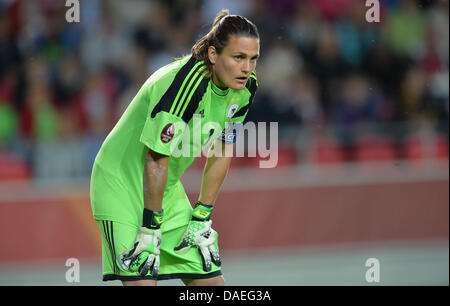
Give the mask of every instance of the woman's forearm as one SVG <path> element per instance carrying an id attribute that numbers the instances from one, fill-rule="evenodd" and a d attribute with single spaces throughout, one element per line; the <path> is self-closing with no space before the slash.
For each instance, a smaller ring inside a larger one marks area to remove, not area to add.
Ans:
<path id="1" fill-rule="evenodd" d="M 148 209 L 152 211 L 161 211 L 162 207 L 162 201 L 167 180 L 168 166 L 169 157 L 157 153 L 150 150 L 146 157 L 144 169 L 143 180 L 143 186 L 144 208 Z"/>
<path id="2" fill-rule="evenodd" d="M 223 154 L 219 157 L 215 156 L 209 156 L 206 162 L 203 174 L 200 194 L 199 197 L 199 201 L 205 204 L 209 205 L 214 204 L 219 192 L 226 177 L 231 161 L 232 157 L 228 157 L 228 155 Z M 223 153 L 227 149 L 226 146 L 230 147 L 230 145 L 224 145 Z"/>

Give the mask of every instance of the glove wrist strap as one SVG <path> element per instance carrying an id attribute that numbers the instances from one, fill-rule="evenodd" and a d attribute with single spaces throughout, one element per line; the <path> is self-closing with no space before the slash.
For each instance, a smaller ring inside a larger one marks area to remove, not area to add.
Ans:
<path id="1" fill-rule="evenodd" d="M 210 219 L 213 209 L 213 205 L 206 205 L 199 201 L 197 201 L 195 205 L 195 207 L 192 213 L 192 220 L 201 221 L 207 221 Z"/>
<path id="2" fill-rule="evenodd" d="M 144 208 L 143 213 L 143 226 L 150 229 L 159 229 L 163 220 L 163 210 L 159 211 L 154 211 Z"/>

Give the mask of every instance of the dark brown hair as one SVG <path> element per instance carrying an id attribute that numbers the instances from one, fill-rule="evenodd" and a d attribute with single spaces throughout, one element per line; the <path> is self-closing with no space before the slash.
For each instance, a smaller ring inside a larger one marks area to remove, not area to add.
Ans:
<path id="1" fill-rule="evenodd" d="M 191 50 L 192 55 L 195 59 L 204 61 L 209 71 L 206 77 L 210 77 L 212 70 L 212 64 L 209 59 L 208 54 L 208 49 L 210 46 L 214 46 L 218 54 L 221 54 L 223 50 L 227 45 L 231 35 L 245 36 L 259 39 L 259 34 L 256 26 L 246 18 L 238 15 L 230 15 L 228 10 L 223 9 L 216 17 L 209 32 L 195 43 Z"/>

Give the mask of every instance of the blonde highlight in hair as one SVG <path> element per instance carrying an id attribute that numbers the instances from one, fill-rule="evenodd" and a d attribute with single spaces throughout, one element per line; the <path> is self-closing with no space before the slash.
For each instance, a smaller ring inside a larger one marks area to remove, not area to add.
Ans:
<path id="1" fill-rule="evenodd" d="M 212 25 L 212 29 L 213 28 L 220 23 L 221 20 L 227 16 L 231 15 L 229 14 L 229 10 L 227 9 L 223 9 L 222 11 L 218 13 Z"/>
<path id="2" fill-rule="evenodd" d="M 228 9 L 224 9 L 217 14 L 209 32 L 195 43 L 191 50 L 191 53 L 194 58 L 198 60 L 203 60 L 207 68 L 208 72 L 206 73 L 206 77 L 211 77 L 212 69 L 212 64 L 209 59 L 208 54 L 208 50 L 210 46 L 214 46 L 219 55 L 228 44 L 229 38 L 232 35 L 244 36 L 258 38 L 259 40 L 259 34 L 256 26 L 250 21 L 247 18 L 236 15 L 230 15 Z"/>

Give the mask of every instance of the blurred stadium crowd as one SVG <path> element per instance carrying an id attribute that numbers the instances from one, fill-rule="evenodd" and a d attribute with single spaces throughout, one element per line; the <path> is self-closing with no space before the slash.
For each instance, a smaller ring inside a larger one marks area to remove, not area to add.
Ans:
<path id="1" fill-rule="evenodd" d="M 66 162 L 75 163 L 81 146 L 86 153 L 78 168 L 91 163 L 102 141 L 148 76 L 160 67 L 189 52 L 194 42 L 209 30 L 214 17 L 225 5 L 231 13 L 245 15 L 258 26 L 261 37 L 261 56 L 256 70 L 260 85 L 254 106 L 247 119 L 253 121 L 277 121 L 279 126 L 299 130 L 320 130 L 331 126 L 342 146 L 351 145 L 361 125 L 374 123 L 378 126 L 398 127 L 384 131 L 401 142 L 408 134 L 406 126 L 425 124 L 448 141 L 449 98 L 448 83 L 449 28 L 448 1 L 381 0 L 381 23 L 368 23 L 365 18 L 367 8 L 362 0 L 260 0 L 244 1 L 184 0 L 158 1 L 80 0 L 81 23 L 68 23 L 65 18 L 67 8 L 62 0 L 0 0 L 0 151 L 23 160 L 37 173 L 46 173 L 35 160 L 41 154 L 54 164 L 60 155 L 58 150 L 66 151 Z"/>

